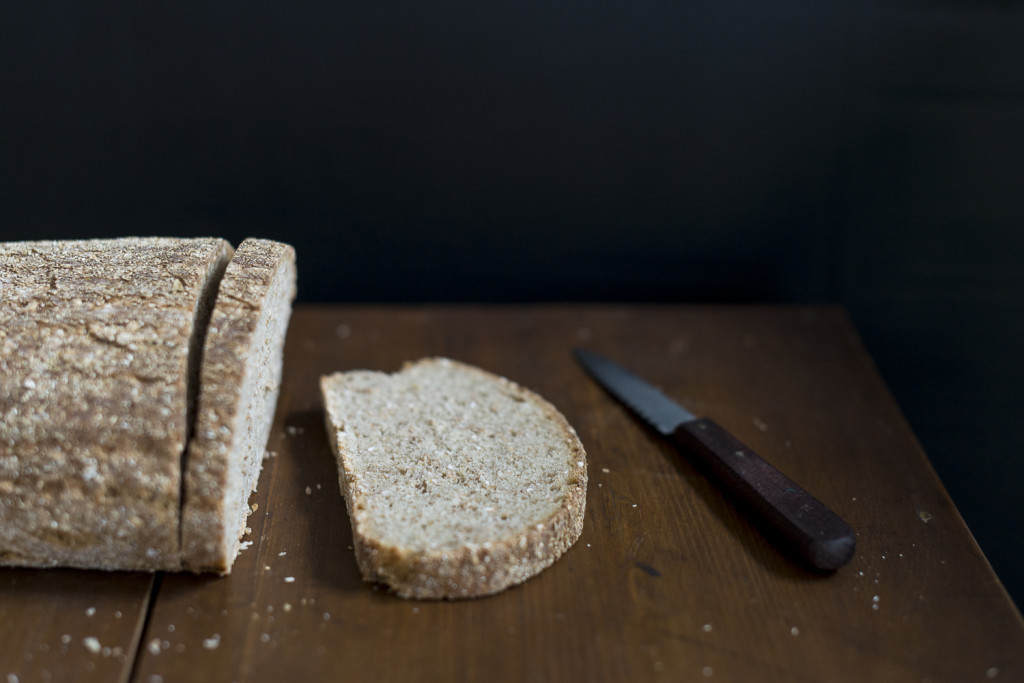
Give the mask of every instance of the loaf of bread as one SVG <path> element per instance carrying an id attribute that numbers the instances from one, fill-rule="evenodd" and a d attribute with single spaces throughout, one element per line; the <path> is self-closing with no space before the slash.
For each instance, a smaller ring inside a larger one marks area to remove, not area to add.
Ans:
<path id="1" fill-rule="evenodd" d="M 506 379 L 454 360 L 433 358 L 409 364 L 394 375 L 365 370 L 337 373 L 320 379 L 330 442 L 338 459 L 340 484 L 352 526 L 356 559 L 365 580 L 386 582 L 397 595 L 410 598 L 466 598 L 492 594 L 530 578 L 551 564 L 575 542 L 582 531 L 587 483 L 586 454 L 574 430 L 554 407 L 538 395 Z"/>
<path id="2" fill-rule="evenodd" d="M 207 356 L 216 359 L 219 344 L 230 346 L 245 377 L 251 375 L 252 351 L 275 357 L 279 374 L 280 332 L 274 324 L 259 326 L 267 309 L 289 307 L 295 284 L 258 295 L 244 286 L 251 278 L 234 263 L 232 246 L 220 239 L 132 238 L 65 242 L 0 243 L 0 564 L 143 570 L 208 569 L 183 552 L 182 505 L 193 498 L 186 489 L 189 446 L 204 393 L 199 386 Z M 253 322 L 254 333 L 243 343 L 238 333 L 207 334 L 208 321 L 221 319 L 224 309 Z M 292 248 L 254 240 L 243 242 L 235 256 L 241 264 L 250 255 L 276 250 L 280 259 L 294 264 Z M 198 461 L 216 461 L 224 455 L 218 448 L 196 447 Z M 254 384 L 224 380 L 219 391 L 249 391 Z M 277 394 L 255 396 L 264 417 Z M 245 427 L 255 449 L 266 430 Z M 251 464 L 232 461 L 232 466 L 247 472 Z M 231 460 L 240 449 L 225 451 Z M 233 517 L 225 528 L 238 528 Z"/>

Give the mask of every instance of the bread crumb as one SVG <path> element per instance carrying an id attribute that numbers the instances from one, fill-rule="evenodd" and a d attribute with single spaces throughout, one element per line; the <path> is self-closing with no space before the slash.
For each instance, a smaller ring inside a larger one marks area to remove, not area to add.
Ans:
<path id="1" fill-rule="evenodd" d="M 83 643 L 84 647 L 94 654 L 99 653 L 102 648 L 100 643 L 96 637 L 89 636 L 83 639 Z"/>
<path id="2" fill-rule="evenodd" d="M 279 557 L 284 556 L 287 554 L 287 551 L 282 551 L 278 553 L 278 555 Z"/>
<path id="3" fill-rule="evenodd" d="M 219 633 L 215 633 L 209 638 L 204 639 L 203 643 L 203 647 L 210 650 L 216 649 L 220 643 L 220 637 Z"/>
<path id="4" fill-rule="evenodd" d="M 927 523 L 932 519 L 932 515 L 926 511 L 920 510 L 922 511 L 918 511 L 918 516 L 922 522 Z"/>

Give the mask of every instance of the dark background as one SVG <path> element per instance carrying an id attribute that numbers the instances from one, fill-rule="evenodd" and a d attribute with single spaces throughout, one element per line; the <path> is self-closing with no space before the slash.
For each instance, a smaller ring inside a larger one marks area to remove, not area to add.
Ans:
<path id="1" fill-rule="evenodd" d="M 151 234 L 273 237 L 294 243 L 299 253 L 301 301 L 575 301 L 837 303 L 845 306 L 960 510 L 1018 604 L 1024 602 L 1024 516 L 1016 491 L 1024 481 L 1024 363 L 1019 352 L 1024 326 L 1024 5 L 1015 1 L 705 0 L 415 2 L 411 0 L 139 3 L 43 0 L 0 6 L 0 238 L 9 240 Z"/>

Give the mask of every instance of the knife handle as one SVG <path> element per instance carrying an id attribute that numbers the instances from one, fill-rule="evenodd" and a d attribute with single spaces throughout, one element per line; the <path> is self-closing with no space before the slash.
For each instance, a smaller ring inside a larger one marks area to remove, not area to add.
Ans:
<path id="1" fill-rule="evenodd" d="M 752 450 L 712 420 L 703 418 L 681 424 L 671 436 L 673 440 L 699 456 L 703 465 L 764 522 L 768 529 L 804 561 L 816 569 L 829 571 L 837 569 L 847 563 L 854 554 L 856 542 L 852 528 L 826 506 L 759 456 Z"/>

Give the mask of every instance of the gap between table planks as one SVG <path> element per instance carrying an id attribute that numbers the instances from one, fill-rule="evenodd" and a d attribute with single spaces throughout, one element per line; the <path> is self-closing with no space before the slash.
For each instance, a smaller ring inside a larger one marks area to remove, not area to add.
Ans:
<path id="1" fill-rule="evenodd" d="M 201 681 L 349 680 L 650 680 L 709 677 L 713 680 L 1014 680 L 1024 676 L 1022 621 L 940 484 L 842 311 L 834 308 L 738 308 L 650 306 L 380 307 L 299 307 L 289 332 L 282 395 L 250 521 L 252 546 L 242 552 L 230 577 L 17 570 L 0 571 L 1 674 L 14 673 L 21 680 L 76 680 Z M 325 372 L 361 367 L 388 371 L 423 355 L 447 355 L 495 371 L 541 393 L 564 412 L 587 448 L 590 473 L 586 525 L 579 543 L 543 574 L 497 596 L 469 602 L 407 602 L 360 580 L 351 552 L 351 536 L 323 423 L 317 380 Z M 716 419 L 840 513 L 858 531 L 858 551 L 852 563 L 830 577 L 812 574 L 790 564 L 684 459 L 615 404 L 575 366 L 569 350 L 580 343 L 620 360 L 695 411 Z"/>

